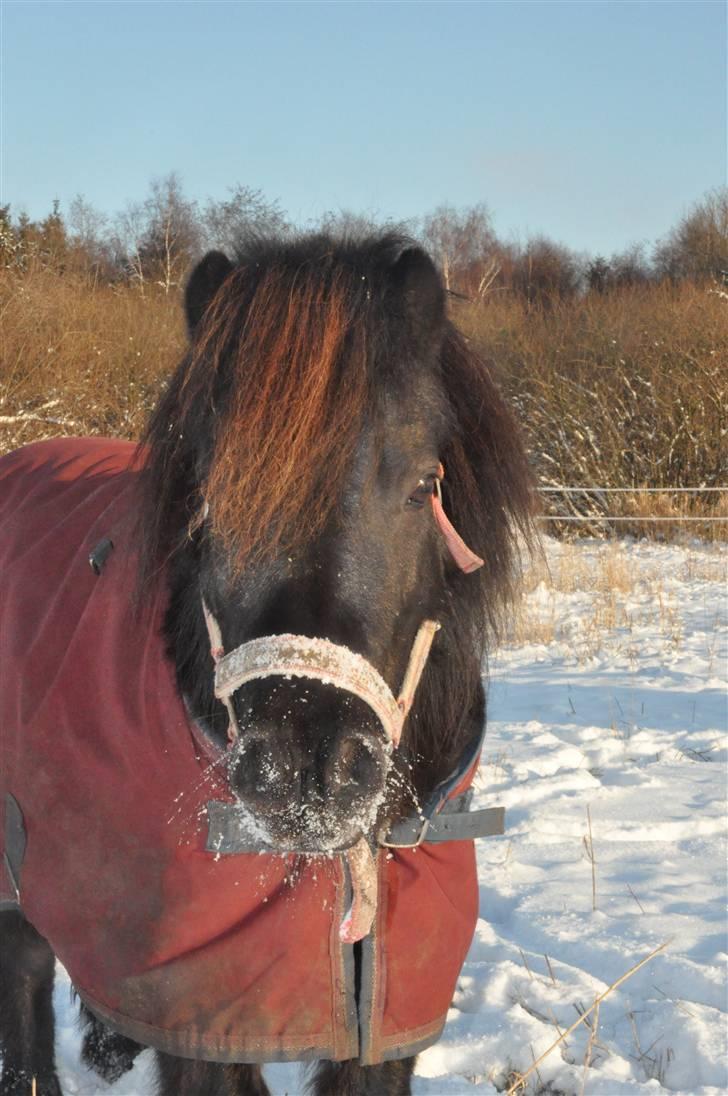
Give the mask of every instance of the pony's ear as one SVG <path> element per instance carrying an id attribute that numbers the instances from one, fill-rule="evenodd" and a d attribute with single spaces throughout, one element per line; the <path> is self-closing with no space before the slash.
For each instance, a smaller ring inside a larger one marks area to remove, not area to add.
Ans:
<path id="1" fill-rule="evenodd" d="M 225 255 L 218 251 L 210 251 L 197 265 L 192 272 L 187 283 L 185 294 L 185 310 L 189 335 L 193 336 L 210 303 L 225 279 L 232 270 L 234 266 Z"/>
<path id="2" fill-rule="evenodd" d="M 414 331 L 434 331 L 443 325 L 445 318 L 445 293 L 441 278 L 433 262 L 427 253 L 420 247 L 412 245 L 404 248 L 398 256 L 391 269 L 391 276 L 396 290 L 400 293 L 404 303 L 405 313 Z"/>

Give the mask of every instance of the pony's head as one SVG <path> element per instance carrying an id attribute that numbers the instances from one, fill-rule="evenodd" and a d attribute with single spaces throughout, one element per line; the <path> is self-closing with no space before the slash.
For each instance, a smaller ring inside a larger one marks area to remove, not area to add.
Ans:
<path id="1" fill-rule="evenodd" d="M 353 242 L 318 236 L 253 243 L 235 263 L 213 251 L 194 270 L 185 293 L 190 349 L 160 401 L 144 440 L 149 450 L 143 513 L 142 573 L 147 579 L 162 562 L 169 564 L 171 595 L 167 631 L 180 685 L 196 718 L 221 742 L 228 740 L 229 785 L 276 847 L 315 851 L 343 848 L 407 808 L 448 772 L 482 719 L 480 666 L 488 632 L 509 593 L 515 531 L 528 523 L 528 475 L 516 428 L 484 365 L 471 353 L 446 316 L 444 286 L 429 257 L 413 241 L 389 234 Z M 413 660 L 413 645 L 421 625 L 430 619 L 441 626 L 395 750 L 397 733 L 367 697 L 369 688 L 396 696 Z M 212 698 L 213 660 L 240 648 L 230 687 Z M 480 571 L 465 575 L 448 519 L 486 562 Z M 331 672 L 300 672 L 308 638 L 312 662 L 323 649 Z M 372 672 L 364 689 L 350 683 L 367 665 Z M 234 674 L 252 662 L 258 672 Z"/>

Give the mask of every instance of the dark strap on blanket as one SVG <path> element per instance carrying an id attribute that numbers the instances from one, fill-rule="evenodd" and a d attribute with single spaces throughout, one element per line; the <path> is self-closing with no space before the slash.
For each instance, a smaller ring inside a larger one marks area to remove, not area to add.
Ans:
<path id="1" fill-rule="evenodd" d="M 441 811 L 431 817 L 412 816 L 396 824 L 380 844 L 385 847 L 412 848 L 424 843 L 438 843 L 457 840 L 470 840 L 504 833 L 505 810 L 501 807 L 471 811 L 467 810 L 468 793 L 454 800 L 446 802 Z M 206 850 L 224 855 L 267 852 L 281 855 L 281 850 L 268 845 L 255 830 L 255 824 L 238 804 L 210 800 L 207 805 L 208 827 Z"/>
<path id="2" fill-rule="evenodd" d="M 439 843 L 458 840 L 468 840 L 504 834 L 505 808 L 499 807 L 474 811 L 454 812 L 442 811 L 429 820 L 413 816 L 396 824 L 381 844 L 386 847 L 415 847 L 423 843 Z"/>
<path id="3" fill-rule="evenodd" d="M 15 797 L 7 792 L 5 803 L 4 850 L 4 860 L 6 869 L 17 898 L 19 898 L 21 871 L 26 849 L 27 839 L 22 811 Z"/>

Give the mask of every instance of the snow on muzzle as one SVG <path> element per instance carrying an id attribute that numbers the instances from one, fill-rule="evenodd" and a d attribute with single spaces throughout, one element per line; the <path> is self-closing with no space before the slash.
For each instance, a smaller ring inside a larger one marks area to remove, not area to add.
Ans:
<path id="1" fill-rule="evenodd" d="M 270 843 L 282 850 L 309 852 L 338 851 L 353 844 L 363 833 L 373 832 L 391 763 L 392 749 L 372 711 L 357 697 L 319 682 L 272 677 L 244 684 L 234 701 L 241 732 L 229 749 L 228 776 L 230 788 L 246 809 L 268 830 Z"/>

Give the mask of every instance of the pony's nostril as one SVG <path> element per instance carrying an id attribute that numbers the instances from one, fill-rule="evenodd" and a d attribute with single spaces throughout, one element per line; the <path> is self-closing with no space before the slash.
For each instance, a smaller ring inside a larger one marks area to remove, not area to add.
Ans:
<path id="1" fill-rule="evenodd" d="M 242 799 L 248 801 L 270 797 L 272 790 L 287 781 L 288 770 L 280 757 L 276 757 L 269 747 L 265 736 L 254 736 L 246 734 L 241 741 L 241 745 L 231 766 L 229 780 L 233 791 Z"/>
<path id="2" fill-rule="evenodd" d="M 384 782 L 386 776 L 387 762 L 386 754 L 382 744 L 372 736 L 358 733 L 348 736 L 342 740 L 329 767 L 327 783 L 336 790 L 346 791 L 350 794 L 359 794 L 369 796 L 377 792 Z"/>

